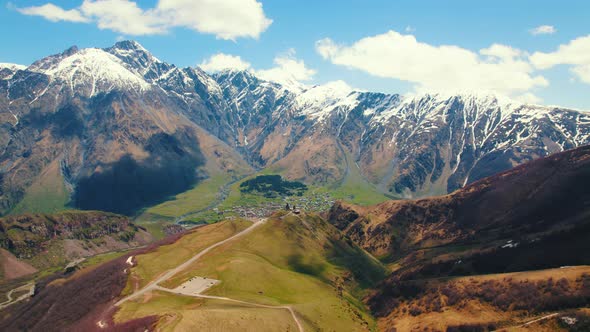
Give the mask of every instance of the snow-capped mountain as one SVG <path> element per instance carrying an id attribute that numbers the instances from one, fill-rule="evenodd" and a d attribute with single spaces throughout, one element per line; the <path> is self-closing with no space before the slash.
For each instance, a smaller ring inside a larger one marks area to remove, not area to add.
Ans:
<path id="1" fill-rule="evenodd" d="M 343 82 L 294 88 L 262 79 L 253 72 L 230 70 L 210 75 L 198 68 L 179 68 L 158 59 L 136 42 L 124 41 L 104 49 L 92 48 L 80 50 L 75 47 L 40 60 L 29 66 L 0 65 L 0 170 L 2 211 L 8 211 L 31 192 L 30 188 L 48 185 L 48 178 L 61 179 L 75 206 L 120 211 L 108 194 L 92 196 L 90 188 L 111 188 L 119 171 L 137 174 L 167 174 L 159 178 L 170 183 L 171 190 L 162 190 L 163 183 L 149 183 L 151 190 L 160 192 L 150 197 L 135 197 L 134 207 L 150 203 L 186 188 L 196 181 L 195 169 L 212 157 L 230 172 L 247 166 L 241 157 L 253 168 L 271 167 L 289 177 L 315 183 L 338 184 L 356 167 L 365 180 L 384 192 L 399 196 L 412 197 L 449 192 L 475 180 L 541 156 L 590 143 L 590 114 L 580 111 L 524 104 L 488 95 L 422 95 L 408 96 L 356 91 Z M 142 180 L 136 179 L 133 189 L 141 193 Z M 89 201 L 98 201 L 99 205 L 85 206 Z"/>
<path id="2" fill-rule="evenodd" d="M 534 105 L 528 105 L 492 95 L 472 94 L 453 95 L 429 94 L 406 96 L 354 91 L 344 83 L 338 82 L 312 87 L 296 94 L 260 80 L 245 72 L 232 72 L 215 76 L 231 102 L 236 103 L 247 116 L 266 114 L 265 118 L 242 127 L 251 153 L 257 155 L 262 165 L 278 164 L 291 177 L 316 181 L 336 181 L 346 175 L 348 167 L 357 167 L 367 180 L 386 192 L 407 197 L 412 197 L 449 192 L 473 181 L 535 158 L 590 143 L 590 114 L 578 111 Z M 264 122 L 264 128 L 275 121 L 283 124 L 270 133 L 255 124 Z M 273 105 L 259 104 L 264 100 L 273 100 Z M 314 144 L 324 145 L 319 149 L 313 148 Z"/>
<path id="3" fill-rule="evenodd" d="M 26 66 L 17 64 L 9 63 L 0 63 L 0 79 L 9 79 L 19 70 L 23 70 L 27 67 Z"/>
<path id="4" fill-rule="evenodd" d="M 69 89 L 72 95 L 80 93 L 87 97 L 92 97 L 99 93 L 105 93 L 115 90 L 132 90 L 138 92 L 144 92 L 152 87 L 141 76 L 128 69 L 122 61 L 113 55 L 101 49 L 92 48 L 80 50 L 75 48 L 67 51 L 62 54 L 46 58 L 33 64 L 27 68 L 27 70 L 47 75 L 55 84 L 64 86 Z"/>

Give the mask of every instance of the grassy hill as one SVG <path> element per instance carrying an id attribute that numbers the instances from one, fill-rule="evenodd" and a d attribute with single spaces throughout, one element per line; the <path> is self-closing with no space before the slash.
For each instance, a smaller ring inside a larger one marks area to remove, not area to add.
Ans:
<path id="1" fill-rule="evenodd" d="M 266 305 L 290 305 L 301 318 L 306 330 L 330 329 L 356 331 L 370 330 L 375 324 L 360 299 L 369 285 L 378 282 L 386 275 L 380 263 L 339 235 L 338 231 L 319 217 L 314 215 L 300 216 L 279 212 L 252 233 L 217 248 L 162 285 L 174 288 L 195 275 L 217 279 L 222 282 L 206 293 Z M 199 326 L 204 330 L 214 330 L 222 326 L 226 328 L 250 326 L 266 330 L 294 328 L 287 312 L 279 309 L 263 309 L 208 299 L 196 299 L 159 292 L 141 300 L 126 302 L 116 316 L 117 323 L 156 314 L 163 318 L 160 322 L 165 330 L 187 329 L 191 326 Z M 180 241 L 169 246 L 160 248 L 161 254 L 182 251 L 188 242 L 181 246 Z M 213 227 L 229 227 L 229 222 L 207 226 L 196 231 L 194 239 L 184 241 L 197 241 L 197 234 L 211 231 Z M 138 269 L 142 264 L 153 262 L 154 252 L 138 258 Z M 222 314 L 226 313 L 222 322 L 213 318 Z"/>

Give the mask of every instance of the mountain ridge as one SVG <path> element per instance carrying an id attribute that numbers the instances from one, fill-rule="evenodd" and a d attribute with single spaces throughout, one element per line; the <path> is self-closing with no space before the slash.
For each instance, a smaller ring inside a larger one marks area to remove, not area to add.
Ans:
<path id="1" fill-rule="evenodd" d="M 472 94 L 447 96 L 439 94 L 405 95 L 356 91 L 342 82 L 308 87 L 297 93 L 279 84 L 261 79 L 252 72 L 231 70 L 209 75 L 197 67 L 180 68 L 158 59 L 137 42 L 123 41 L 105 49 L 72 47 L 62 53 L 41 59 L 24 70 L 5 68 L 0 70 L 0 161 L 2 179 L 1 209 L 5 214 L 26 195 L 33 182 L 54 162 L 60 165 L 59 172 L 72 196 L 78 190 L 81 179 L 109 169 L 125 156 L 144 167 L 152 154 L 161 152 L 148 151 L 149 137 L 164 134 L 176 137 L 182 150 L 203 160 L 195 132 L 204 132 L 222 141 L 235 166 L 245 161 L 252 168 L 280 173 L 290 179 L 323 186 L 336 186 L 347 178 L 351 167 L 357 167 L 363 179 L 385 194 L 400 197 L 422 197 L 450 192 L 481 178 L 543 156 L 590 143 L 590 114 L 574 110 L 518 103 L 493 96 Z M 188 186 L 195 184 L 199 177 L 188 174 L 205 164 L 192 158 L 186 159 L 183 174 L 191 179 Z M 158 201 L 164 200 L 168 192 L 156 195 Z M 26 179 L 14 177 L 18 172 L 27 174 Z"/>

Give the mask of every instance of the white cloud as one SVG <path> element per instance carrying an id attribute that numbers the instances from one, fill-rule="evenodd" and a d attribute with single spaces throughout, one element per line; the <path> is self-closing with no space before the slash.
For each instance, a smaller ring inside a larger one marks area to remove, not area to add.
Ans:
<path id="1" fill-rule="evenodd" d="M 415 28 L 409 25 L 407 27 L 406 25 L 405 32 L 412 33 L 410 32 L 415 32 L 416 30 Z"/>
<path id="2" fill-rule="evenodd" d="M 99 29 L 106 29 L 130 35 L 140 35 L 161 34 L 166 32 L 168 27 L 164 23 L 163 19 L 153 11 L 145 11 L 139 7 L 136 2 L 125 0 L 85 0 L 80 7 L 81 12 L 87 17 L 95 21 Z"/>
<path id="3" fill-rule="evenodd" d="M 539 26 L 529 30 L 529 32 L 533 35 L 552 34 L 556 33 L 557 31 L 555 27 L 550 25 L 543 25 Z"/>
<path id="4" fill-rule="evenodd" d="M 64 21 L 73 22 L 87 22 L 90 20 L 88 18 L 84 17 L 78 9 L 65 10 L 51 3 L 46 4 L 41 6 L 22 8 L 17 8 L 18 11 L 23 14 L 33 16 L 41 16 L 52 22 Z"/>
<path id="5" fill-rule="evenodd" d="M 274 61 L 275 67 L 269 69 L 256 71 L 257 76 L 266 80 L 272 81 L 285 84 L 289 82 L 298 81 L 298 82 L 311 80 L 316 73 L 315 70 L 307 68 L 303 60 L 300 60 L 295 57 L 295 50 L 291 49 L 284 54 L 275 57 Z"/>
<path id="6" fill-rule="evenodd" d="M 470 91 L 475 90 L 513 96 L 528 92 L 535 87 L 547 86 L 548 82 L 543 76 L 533 76 L 534 68 L 527 60 L 524 52 L 504 45 L 495 44 L 477 53 L 454 45 L 435 46 L 417 41 L 414 36 L 400 34 L 394 30 L 383 34 L 364 38 L 350 45 L 339 45 L 330 39 L 316 41 L 316 50 L 324 58 L 335 64 L 361 70 L 378 77 L 392 78 L 415 83 L 415 91 L 453 92 Z"/>
<path id="7" fill-rule="evenodd" d="M 222 53 L 218 53 L 203 61 L 199 66 L 204 70 L 208 72 L 213 73 L 221 71 L 227 69 L 242 70 L 246 70 L 250 68 L 251 64 L 249 62 L 245 61 L 239 56 L 230 55 Z"/>
<path id="8" fill-rule="evenodd" d="M 296 58 L 296 53 L 294 49 L 289 50 L 276 56 L 273 61 L 275 66 L 268 69 L 258 69 L 252 68 L 251 64 L 238 56 L 221 53 L 216 54 L 202 61 L 199 66 L 204 70 L 212 73 L 221 71 L 225 69 L 248 70 L 261 79 L 281 84 L 293 91 L 300 91 L 305 88 L 304 82 L 311 80 L 316 73 L 316 70 L 307 67 L 304 61 Z"/>
<path id="9" fill-rule="evenodd" d="M 212 34 L 221 39 L 232 40 L 242 37 L 258 38 L 271 24 L 272 20 L 266 17 L 261 3 L 256 0 L 159 0 L 154 8 L 144 9 L 138 6 L 137 2 L 129 0 L 84 0 L 78 8 L 70 10 L 65 10 L 50 3 L 40 6 L 17 8 L 18 11 L 26 15 L 41 16 L 52 21 L 95 22 L 100 29 L 108 29 L 117 32 L 130 35 L 149 35 L 166 33 L 173 27 L 185 27 L 203 33 Z"/>
<path id="10" fill-rule="evenodd" d="M 532 93 L 528 92 L 525 93 L 520 95 L 515 96 L 514 99 L 523 103 L 528 104 L 540 104 L 543 100 L 537 96 Z"/>
<path id="11" fill-rule="evenodd" d="M 585 65 L 581 66 L 576 66 L 570 69 L 571 72 L 576 76 L 583 82 L 590 84 L 590 65 Z"/>
<path id="12" fill-rule="evenodd" d="M 478 52 L 482 55 L 490 57 L 490 60 L 493 60 L 494 58 L 508 60 L 516 58 L 524 55 L 523 51 L 505 45 L 499 44 L 494 44 L 489 47 L 482 49 Z"/>
<path id="13" fill-rule="evenodd" d="M 260 34 L 268 28 L 273 21 L 266 17 L 261 3 L 255 0 L 159 0 L 157 8 L 163 15 L 169 19 L 171 24 L 190 28 L 200 32 L 213 34 L 222 39 L 228 39 L 232 40 L 238 37 L 247 37 L 258 38 Z"/>
<path id="14" fill-rule="evenodd" d="M 530 57 L 531 62 L 539 69 L 548 69 L 558 65 L 569 65 L 573 67 L 570 70 L 574 75 L 582 81 L 590 84 L 590 34 L 570 41 L 569 43 L 560 45 L 556 51 L 548 53 L 536 52 Z"/>

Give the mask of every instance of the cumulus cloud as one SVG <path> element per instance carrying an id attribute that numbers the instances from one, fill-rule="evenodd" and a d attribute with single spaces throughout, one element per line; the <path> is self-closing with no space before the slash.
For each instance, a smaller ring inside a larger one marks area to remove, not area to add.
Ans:
<path id="1" fill-rule="evenodd" d="M 570 69 L 571 72 L 576 76 L 583 82 L 589 84 L 590 84 L 590 65 L 582 65 L 580 66 L 576 66 Z"/>
<path id="2" fill-rule="evenodd" d="M 145 11 L 138 6 L 136 2 L 125 0 L 101 0 L 91 1 L 85 0 L 80 7 L 80 11 L 87 17 L 96 23 L 99 29 L 106 29 L 130 35 L 140 35 L 161 34 L 166 32 L 168 27 L 165 23 L 165 20 L 152 10 L 150 11 Z"/>
<path id="3" fill-rule="evenodd" d="M 532 93 L 528 92 L 512 97 L 516 100 L 526 104 L 540 104 L 543 100 L 537 96 Z"/>
<path id="4" fill-rule="evenodd" d="M 496 44 L 476 52 L 452 45 L 435 46 L 417 41 L 414 36 L 401 34 L 395 31 L 390 31 L 386 33 L 361 39 L 350 45 L 340 45 L 329 39 L 323 39 L 316 42 L 316 50 L 325 59 L 348 68 L 361 70 L 378 77 L 392 78 L 415 83 L 415 91 L 455 92 L 470 91 L 474 90 L 497 93 L 509 96 L 518 96 L 536 87 L 548 86 L 548 82 L 544 77 L 533 75 L 534 68 L 528 61 L 524 52 L 505 45 Z"/>
<path id="5" fill-rule="evenodd" d="M 524 55 L 523 51 L 505 45 L 499 44 L 494 44 L 489 47 L 482 49 L 478 52 L 482 55 L 490 57 L 491 59 L 495 58 L 508 60 L 516 58 Z"/>
<path id="6" fill-rule="evenodd" d="M 269 69 L 256 71 L 257 76 L 266 80 L 272 81 L 285 84 L 295 81 L 301 82 L 302 81 L 310 81 L 316 73 L 316 71 L 307 67 L 304 62 L 305 61 L 296 58 L 295 50 L 291 49 L 284 54 L 277 56 L 274 60 L 275 67 Z"/>
<path id="7" fill-rule="evenodd" d="M 239 56 L 230 55 L 222 53 L 218 53 L 203 61 L 199 66 L 204 70 L 208 72 L 213 73 L 221 71 L 227 69 L 242 70 L 246 70 L 250 68 L 251 64 L 249 62 L 245 61 Z"/>
<path id="8" fill-rule="evenodd" d="M 237 37 L 249 37 L 258 38 L 260 34 L 268 28 L 273 21 L 266 17 L 261 3 L 255 0 L 159 0 L 158 9 L 163 15 L 169 19 L 171 24 L 188 27 L 200 32 L 213 34 L 222 39 L 234 39 Z"/>
<path id="9" fill-rule="evenodd" d="M 267 69 L 254 69 L 249 62 L 238 56 L 221 53 L 216 54 L 202 61 L 199 66 L 204 70 L 211 73 L 219 72 L 226 69 L 243 70 L 247 70 L 259 78 L 268 81 L 279 83 L 292 90 L 301 90 L 305 88 L 304 82 L 311 80 L 316 73 L 316 70 L 308 68 L 303 60 L 297 59 L 295 49 L 290 49 L 274 58 L 274 66 Z"/>
<path id="10" fill-rule="evenodd" d="M 543 25 L 539 26 L 529 30 L 529 32 L 533 35 L 553 34 L 557 32 L 556 28 L 554 26 L 548 25 Z"/>
<path id="11" fill-rule="evenodd" d="M 37 16 L 41 16 L 52 22 L 64 21 L 71 22 L 89 22 L 88 18 L 82 15 L 82 14 L 78 9 L 74 9 L 66 10 L 51 3 L 46 4 L 41 6 L 22 8 L 16 8 L 19 12 L 26 15 Z"/>
<path id="12" fill-rule="evenodd" d="M 570 41 L 569 43 L 560 45 L 556 51 L 547 53 L 541 52 L 535 52 L 530 58 L 531 62 L 539 69 L 548 69 L 558 65 L 567 65 L 571 66 L 570 70 L 574 76 L 578 78 L 583 82 L 590 84 L 590 34 Z"/>
<path id="13" fill-rule="evenodd" d="M 67 10 L 49 3 L 41 6 L 35 6 L 16 9 L 22 13 L 28 15 L 40 16 L 52 21 L 93 22 L 101 29 L 107 29 L 124 34 L 133 35 L 149 35 L 166 33 L 173 27 L 185 27 L 203 33 L 212 34 L 221 39 L 232 40 L 242 37 L 258 38 L 271 24 L 272 20 L 266 17 L 261 3 L 255 0 L 159 0 L 154 8 L 144 9 L 138 6 L 137 2 L 129 0 L 84 0 L 78 8 Z"/>

